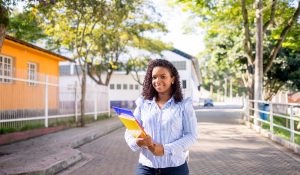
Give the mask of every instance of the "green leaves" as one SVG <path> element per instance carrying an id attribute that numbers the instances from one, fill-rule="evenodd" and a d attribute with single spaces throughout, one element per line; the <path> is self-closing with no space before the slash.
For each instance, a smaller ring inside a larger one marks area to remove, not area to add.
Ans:
<path id="1" fill-rule="evenodd" d="M 38 26 L 38 23 L 33 13 L 29 11 L 24 11 L 23 13 L 17 14 L 10 18 L 10 20 L 8 30 L 8 34 L 13 36 L 19 39 L 30 42 L 35 42 L 39 39 L 44 38 L 46 38 L 46 36 L 43 32 L 42 28 Z"/>
<path id="2" fill-rule="evenodd" d="M 200 20 L 199 27 L 206 29 L 206 34 L 205 38 L 206 46 L 206 50 L 200 55 L 207 68 L 202 68 L 207 71 L 207 82 L 211 82 L 217 79 L 221 79 L 226 76 L 234 76 L 237 80 L 241 79 L 241 72 L 249 81 L 247 86 L 251 88 L 250 84 L 252 71 L 249 72 L 249 67 L 252 67 L 253 61 L 250 59 L 246 59 L 250 56 L 254 61 L 255 49 L 255 15 L 254 0 L 245 0 L 246 15 L 248 22 L 249 38 L 245 40 L 248 46 L 249 52 L 247 53 L 244 46 L 245 30 L 246 30 L 245 23 L 242 12 L 242 5 L 241 1 L 225 0 L 212 1 L 188 0 L 176 0 L 184 9 L 193 12 Z M 282 60 L 283 58 L 279 56 L 274 61 L 272 58 L 272 51 L 278 49 L 278 43 L 283 31 L 288 25 L 288 23 L 292 17 L 296 12 L 297 5 L 299 5 L 299 1 L 287 0 L 283 1 L 265 0 L 263 7 L 263 15 L 266 29 L 264 36 L 264 62 L 265 66 L 270 65 L 274 62 L 277 64 L 277 60 Z M 286 37 L 283 36 L 283 40 L 282 47 L 292 52 L 300 50 L 300 40 L 299 32 L 300 34 L 299 19 L 288 29 L 290 30 Z M 292 71 L 285 66 L 284 71 Z M 288 55 L 289 59 L 295 59 L 295 57 Z M 279 55 L 282 55 L 284 51 L 280 50 Z M 288 73 L 288 77 L 292 77 L 292 74 Z M 277 70 L 276 65 L 272 71 Z M 272 76 L 273 81 L 277 76 Z M 296 83 L 295 79 L 289 80 Z M 266 78 L 270 78 L 270 76 L 266 76 Z M 278 86 L 282 83 L 278 82 Z"/>

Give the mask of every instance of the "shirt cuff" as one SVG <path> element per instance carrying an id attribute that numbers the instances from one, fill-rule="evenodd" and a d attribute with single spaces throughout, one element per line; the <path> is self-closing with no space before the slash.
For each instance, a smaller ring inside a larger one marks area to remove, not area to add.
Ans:
<path id="1" fill-rule="evenodd" d="M 162 146 L 164 147 L 164 154 L 167 155 L 172 155 L 173 154 L 171 146 L 167 144 L 166 144 Z"/>
<path id="2" fill-rule="evenodd" d="M 134 139 L 130 140 L 129 146 L 133 151 L 137 151 L 141 149 L 140 148 L 136 143 L 136 141 L 137 140 Z"/>

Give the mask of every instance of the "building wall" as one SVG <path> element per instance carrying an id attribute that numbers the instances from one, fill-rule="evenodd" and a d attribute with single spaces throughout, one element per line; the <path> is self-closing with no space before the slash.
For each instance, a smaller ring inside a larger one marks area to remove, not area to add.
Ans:
<path id="1" fill-rule="evenodd" d="M 198 87 L 200 83 L 196 78 L 195 69 L 192 63 L 192 60 L 186 58 L 173 52 L 169 51 L 164 51 L 163 54 L 163 58 L 173 63 L 177 69 L 179 73 L 181 81 L 181 85 L 183 85 L 183 81 L 186 81 L 186 88 L 182 87 L 182 91 L 184 95 L 185 99 L 187 97 L 189 97 L 193 99 L 193 101 L 198 102 L 199 100 L 200 94 L 198 90 Z M 186 70 L 182 70 L 175 65 L 174 62 L 185 62 L 186 66 Z"/>
<path id="2" fill-rule="evenodd" d="M 27 65 L 28 62 L 37 63 L 37 81 L 45 82 L 45 74 L 49 75 L 48 80 L 49 83 L 58 84 L 59 67 L 58 66 L 60 60 L 62 59 L 54 56 L 18 43 L 6 39 L 4 42 L 1 53 L 1 55 L 7 56 L 12 58 L 12 77 L 19 79 L 13 81 L 9 83 L 0 83 L 0 95 L 1 99 L 0 110 L 33 109 L 43 109 L 44 107 L 45 86 L 42 84 L 37 84 L 30 86 L 28 82 L 23 82 L 22 80 L 28 80 Z M 58 108 L 58 88 L 55 86 L 49 86 L 49 99 L 48 103 L 50 108 Z"/>
<path id="3" fill-rule="evenodd" d="M 131 75 L 127 75 L 123 72 L 115 71 L 112 75 L 109 86 L 109 99 L 112 105 L 132 108 L 135 106 L 134 102 L 137 98 L 141 96 L 142 90 L 142 86 L 137 83 L 132 77 Z M 169 51 L 164 51 L 162 58 L 167 60 L 173 63 L 178 70 L 180 77 L 184 97 L 191 97 L 195 102 L 199 102 L 199 98 L 200 94 L 198 90 L 199 82 L 196 77 L 195 69 L 193 65 L 191 60 L 181 56 L 173 52 Z M 61 78 L 63 84 L 68 84 L 67 81 L 69 80 L 62 78 L 67 75 L 76 76 L 74 69 L 75 65 L 72 63 L 65 63 L 67 62 L 59 64 L 61 65 L 61 75 L 63 75 Z M 140 72 L 141 82 L 143 82 L 145 72 Z M 88 81 L 92 81 L 91 80 L 88 76 Z M 133 86 L 133 89 L 130 89 L 130 86 Z M 185 81 L 185 83 L 182 82 Z"/>

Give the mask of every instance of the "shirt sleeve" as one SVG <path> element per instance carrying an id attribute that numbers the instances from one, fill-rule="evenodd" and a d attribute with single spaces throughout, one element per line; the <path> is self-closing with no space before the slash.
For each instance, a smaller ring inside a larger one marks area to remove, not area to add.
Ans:
<path id="1" fill-rule="evenodd" d="M 186 150 L 192 145 L 197 142 L 197 121 L 194 109 L 193 108 L 192 102 L 191 98 L 188 98 L 183 101 L 184 110 L 183 108 L 183 136 L 179 139 L 171 143 L 166 144 L 162 145 L 164 146 L 164 153 L 167 154 L 171 154 L 171 155 L 176 153 L 185 151 Z"/>
<path id="2" fill-rule="evenodd" d="M 126 143 L 127 143 L 131 150 L 136 151 L 140 150 L 141 149 L 136 143 L 136 138 L 135 138 L 131 135 L 127 129 L 126 130 L 124 136 Z M 141 112 L 141 108 L 143 104 L 143 100 L 144 101 L 142 97 L 139 98 L 135 101 L 136 105 L 136 107 L 134 111 L 134 115 L 135 117 L 140 123 L 142 126 L 141 116 L 140 118 Z"/>

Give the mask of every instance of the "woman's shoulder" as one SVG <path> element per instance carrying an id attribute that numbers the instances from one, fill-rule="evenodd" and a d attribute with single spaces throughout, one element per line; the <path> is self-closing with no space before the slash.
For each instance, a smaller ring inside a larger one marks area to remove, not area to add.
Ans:
<path id="1" fill-rule="evenodd" d="M 153 101 L 143 98 L 145 97 L 142 96 L 138 97 L 135 101 L 135 102 L 137 106 L 140 105 L 144 104 L 145 103 L 150 103 Z"/>
<path id="2" fill-rule="evenodd" d="M 186 97 L 180 102 L 185 105 L 186 104 L 192 104 L 192 98 L 190 97 Z"/>
<path id="3" fill-rule="evenodd" d="M 145 100 L 144 101 L 144 97 L 140 96 L 141 97 L 138 97 L 135 101 L 136 106 L 139 106 L 143 104 Z"/>

